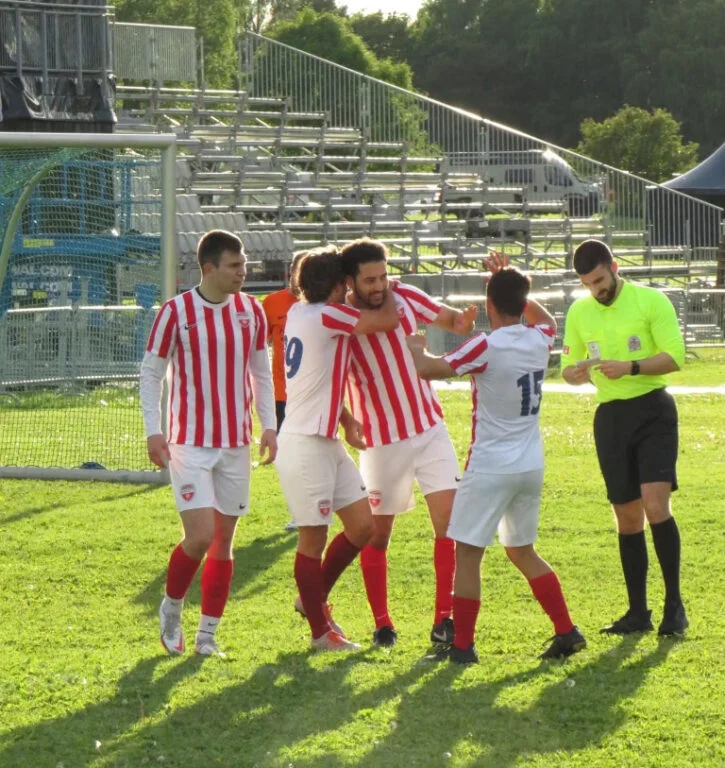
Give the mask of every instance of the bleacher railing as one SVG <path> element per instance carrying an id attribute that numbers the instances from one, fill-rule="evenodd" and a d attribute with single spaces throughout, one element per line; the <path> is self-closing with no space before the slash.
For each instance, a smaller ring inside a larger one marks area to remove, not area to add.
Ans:
<path id="1" fill-rule="evenodd" d="M 197 46 L 196 31 L 194 27 L 152 25 L 115 22 L 112 24 L 113 36 L 113 70 L 117 78 L 142 81 L 148 81 L 158 84 L 172 82 L 197 82 Z"/>
<path id="2" fill-rule="evenodd" d="M 357 72 L 249 31 L 240 43 L 243 84 L 250 96 L 286 98 L 290 109 L 299 112 L 326 112 L 331 127 L 356 127 L 372 142 L 406 142 L 412 146 L 434 148 L 445 156 L 451 170 L 478 170 L 491 191 L 484 198 L 489 212 L 496 213 L 496 201 L 504 197 L 506 205 L 501 208 L 510 213 L 518 198 L 522 212 L 562 210 L 574 219 L 597 219 L 597 233 L 618 249 L 626 263 L 628 251 L 647 261 L 713 262 L 719 240 L 722 209 L 492 121 Z M 449 190 L 446 198 L 456 201 L 455 190 Z"/>

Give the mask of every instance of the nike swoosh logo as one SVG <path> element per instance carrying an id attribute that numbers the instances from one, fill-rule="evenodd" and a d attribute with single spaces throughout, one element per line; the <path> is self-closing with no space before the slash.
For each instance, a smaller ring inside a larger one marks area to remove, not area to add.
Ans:
<path id="1" fill-rule="evenodd" d="M 194 324 L 185 324 L 184 327 L 187 331 L 192 329 L 196 327 L 196 323 L 192 323 Z"/>

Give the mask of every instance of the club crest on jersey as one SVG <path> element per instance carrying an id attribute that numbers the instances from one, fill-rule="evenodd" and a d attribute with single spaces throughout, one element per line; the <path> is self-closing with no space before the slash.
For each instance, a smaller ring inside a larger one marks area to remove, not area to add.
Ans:
<path id="1" fill-rule="evenodd" d="M 192 484 L 185 484 L 181 486 L 180 493 L 183 499 L 188 502 L 191 501 L 195 494 L 195 486 Z"/>
<path id="2" fill-rule="evenodd" d="M 370 507 L 376 508 L 380 506 L 382 498 L 382 493 L 378 490 L 372 490 L 368 492 Z"/>
<path id="3" fill-rule="evenodd" d="M 251 320 L 249 313 L 245 312 L 237 312 L 236 315 L 237 319 L 240 324 L 242 328 L 248 328 L 250 324 Z"/>
<path id="4" fill-rule="evenodd" d="M 323 499 L 318 502 L 318 509 L 320 513 L 324 516 L 328 516 L 330 514 L 332 505 L 331 500 L 327 499 Z"/>
<path id="5" fill-rule="evenodd" d="M 641 342 L 639 337 L 635 335 L 629 337 L 628 342 L 628 348 L 630 352 L 635 352 L 641 350 Z"/>
<path id="6" fill-rule="evenodd" d="M 405 317 L 405 308 L 403 305 L 399 305 L 398 308 L 398 315 L 401 320 Z"/>

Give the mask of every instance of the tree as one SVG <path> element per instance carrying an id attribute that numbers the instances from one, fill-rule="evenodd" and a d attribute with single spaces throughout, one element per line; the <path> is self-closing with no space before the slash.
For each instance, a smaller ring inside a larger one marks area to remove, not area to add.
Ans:
<path id="1" fill-rule="evenodd" d="M 684 143 L 680 125 L 669 112 L 661 108 L 650 111 L 627 105 L 612 116 L 599 123 L 588 117 L 581 124 L 582 139 L 577 148 L 578 152 L 615 167 L 623 169 L 656 182 L 666 181 L 674 174 L 679 174 L 696 164 L 698 147 L 697 143 Z"/>
<path id="2" fill-rule="evenodd" d="M 384 15 L 381 11 L 373 14 L 365 14 L 359 13 L 350 17 L 350 24 L 353 31 L 363 39 L 365 43 L 376 56 L 381 59 L 388 58 L 395 61 L 408 61 L 411 56 L 410 20 L 407 15 L 392 14 Z"/>

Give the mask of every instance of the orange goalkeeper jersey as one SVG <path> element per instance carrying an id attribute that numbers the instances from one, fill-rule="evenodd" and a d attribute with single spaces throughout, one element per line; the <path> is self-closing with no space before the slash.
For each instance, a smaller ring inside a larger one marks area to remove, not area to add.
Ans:
<path id="1" fill-rule="evenodd" d="M 268 337 L 272 342 L 272 367 L 275 401 L 286 401 L 286 391 L 284 357 L 284 329 L 289 308 L 298 301 L 287 287 L 267 296 L 263 302 L 263 308 L 266 316 L 268 328 Z"/>

